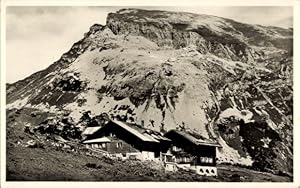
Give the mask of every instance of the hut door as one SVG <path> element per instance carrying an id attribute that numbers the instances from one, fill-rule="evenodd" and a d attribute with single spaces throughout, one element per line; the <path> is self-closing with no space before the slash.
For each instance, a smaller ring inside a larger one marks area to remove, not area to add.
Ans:
<path id="1" fill-rule="evenodd" d="M 155 159 L 156 158 L 160 157 L 160 151 L 155 151 L 154 154 Z"/>

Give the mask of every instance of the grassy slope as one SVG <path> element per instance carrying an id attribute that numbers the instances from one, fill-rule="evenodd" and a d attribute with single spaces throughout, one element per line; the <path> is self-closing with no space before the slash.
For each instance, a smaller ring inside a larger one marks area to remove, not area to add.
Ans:
<path id="1" fill-rule="evenodd" d="M 241 176 L 243 181 L 291 181 L 291 179 L 270 174 L 257 172 L 244 168 L 228 166 L 219 166 L 219 178 L 207 177 L 202 177 L 190 172 L 182 171 L 175 173 L 165 173 L 159 165 L 149 162 L 129 161 L 121 161 L 108 159 L 103 157 L 86 155 L 86 151 L 82 150 L 78 150 L 78 152 L 72 152 L 68 150 L 57 149 L 48 142 L 45 141 L 45 148 L 26 148 L 16 142 L 24 143 L 34 137 L 22 131 L 24 123 L 35 120 L 35 124 L 42 120 L 47 114 L 42 114 L 37 117 L 30 117 L 31 109 L 26 109 L 17 114 L 14 112 L 7 112 L 7 118 L 8 122 L 7 131 L 7 180 L 36 180 L 50 181 L 53 180 L 94 181 L 238 181 L 237 176 Z M 87 163 L 95 164 L 96 168 L 87 167 Z M 156 168 L 153 168 L 155 164 Z"/>
<path id="2" fill-rule="evenodd" d="M 91 156 L 87 156 L 83 154 L 76 154 L 65 151 L 58 151 L 51 149 L 27 148 L 20 147 L 10 148 L 8 152 L 7 169 L 7 180 L 41 180 L 45 181 L 58 180 L 62 181 L 66 180 L 79 181 L 238 181 L 237 176 L 242 177 L 241 181 L 253 181 L 257 182 L 264 181 L 291 181 L 287 178 L 273 175 L 266 173 L 262 173 L 242 168 L 229 166 L 223 166 L 219 167 L 219 178 L 207 177 L 202 177 L 190 172 L 180 171 L 176 173 L 166 172 L 160 169 L 154 169 L 150 168 L 151 163 L 127 160 L 127 161 L 110 160 L 106 158 L 100 158 Z M 96 164 L 96 168 L 86 167 L 88 163 Z"/>

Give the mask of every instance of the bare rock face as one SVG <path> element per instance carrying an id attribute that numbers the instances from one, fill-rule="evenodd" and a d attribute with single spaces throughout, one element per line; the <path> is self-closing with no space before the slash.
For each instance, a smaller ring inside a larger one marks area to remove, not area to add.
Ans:
<path id="1" fill-rule="evenodd" d="M 259 56 L 264 56 L 260 50 L 252 48 L 252 46 L 261 47 L 274 47 L 285 50 L 291 53 L 292 35 L 292 31 L 279 28 L 271 27 L 255 26 L 236 22 L 232 20 L 220 18 L 214 16 L 200 15 L 189 13 L 168 12 L 162 11 L 152 11 L 133 9 L 122 9 L 115 13 L 109 13 L 107 20 L 107 26 L 116 34 L 129 34 L 143 36 L 158 44 L 160 46 L 170 46 L 176 49 L 185 47 L 191 45 L 195 45 L 200 53 L 211 53 L 219 57 L 234 60 L 244 61 L 245 62 L 262 58 Z"/>
<path id="2" fill-rule="evenodd" d="M 141 124 L 150 129 L 165 130 L 184 128 L 196 132 L 205 138 L 216 138 L 222 146 L 218 153 L 219 162 L 250 165 L 257 169 L 276 173 L 280 171 L 292 172 L 292 132 L 293 124 L 292 111 L 293 107 L 292 58 L 293 51 L 292 44 L 293 29 L 286 29 L 245 24 L 218 17 L 185 13 L 131 9 L 123 9 L 108 15 L 106 27 L 95 23 L 81 40 L 77 42 L 56 62 L 45 69 L 15 83 L 7 85 L 7 108 L 33 108 L 54 113 L 68 111 L 75 122 L 79 123 L 83 115 L 89 110 L 94 117 L 103 113 L 113 118 L 119 117 L 124 120 Z"/>

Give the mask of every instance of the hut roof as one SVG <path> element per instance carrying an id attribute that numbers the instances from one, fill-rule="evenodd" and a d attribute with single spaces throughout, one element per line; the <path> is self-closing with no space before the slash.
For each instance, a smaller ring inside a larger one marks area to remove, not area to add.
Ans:
<path id="1" fill-rule="evenodd" d="M 95 127 L 88 127 L 84 130 L 82 134 L 85 135 L 92 135 L 93 134 L 101 128 L 101 126 L 97 126 Z"/>
<path id="2" fill-rule="evenodd" d="M 144 141 L 153 142 L 159 142 L 159 141 L 155 139 L 155 138 L 150 135 L 146 133 L 141 130 L 141 127 L 133 126 L 133 124 L 129 124 L 121 121 L 113 120 L 112 121 L 112 122 L 126 130 L 132 134 L 136 136 L 142 140 Z"/>
<path id="3" fill-rule="evenodd" d="M 202 136 L 194 132 L 185 131 L 177 130 L 171 130 L 164 135 L 166 135 L 172 133 L 172 132 L 181 136 L 193 143 L 197 145 L 203 145 L 210 146 L 221 147 L 221 145 L 216 141 L 209 139 L 205 138 Z"/>
<path id="4" fill-rule="evenodd" d="M 102 137 L 100 138 L 99 138 L 88 140 L 83 141 L 84 144 L 93 143 L 105 143 L 110 142 L 112 141 L 108 138 L 106 137 Z"/>
<path id="5" fill-rule="evenodd" d="M 161 132 L 160 132 L 149 129 L 146 128 L 140 125 L 133 123 L 123 122 L 124 124 L 133 129 L 137 131 L 141 134 L 153 140 L 156 140 L 157 142 L 162 141 L 170 141 L 168 142 L 172 141 L 166 137 L 165 138 Z"/>
<path id="6" fill-rule="evenodd" d="M 157 131 L 151 130 L 146 128 L 142 126 L 137 124 L 131 123 L 115 120 L 111 120 L 111 123 L 120 127 L 124 129 L 137 137 L 143 141 L 150 142 L 154 142 L 158 143 L 162 141 L 170 141 L 168 142 L 172 141 L 166 137 L 163 136 L 163 134 Z M 82 134 L 85 135 L 92 135 L 100 130 L 103 127 L 98 126 L 94 127 L 88 127 L 84 130 Z M 107 123 L 104 127 L 106 126 L 110 126 L 110 123 Z"/>

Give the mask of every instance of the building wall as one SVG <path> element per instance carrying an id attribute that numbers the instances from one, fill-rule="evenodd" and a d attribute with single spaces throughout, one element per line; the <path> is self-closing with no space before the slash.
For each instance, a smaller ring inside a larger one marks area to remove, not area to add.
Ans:
<path id="1" fill-rule="evenodd" d="M 199 152 L 197 156 L 197 164 L 198 164 L 206 166 L 216 166 L 216 147 L 212 146 L 198 146 L 198 150 Z"/>
<path id="2" fill-rule="evenodd" d="M 215 166 L 216 164 L 216 146 L 197 145 L 187 139 L 181 135 L 178 134 L 174 132 L 170 132 L 165 135 L 165 136 L 170 139 L 172 140 L 172 145 L 170 148 L 170 152 L 174 155 L 176 156 L 176 162 L 181 163 L 189 163 L 193 165 L 211 166 Z M 185 158 L 188 158 L 188 162 L 185 162 Z"/>
<path id="3" fill-rule="evenodd" d="M 170 162 L 166 162 L 165 165 L 165 169 L 166 171 L 175 172 L 178 170 L 177 165 L 176 163 Z"/>
<path id="4" fill-rule="evenodd" d="M 117 138 L 108 137 L 111 141 L 112 142 L 102 143 L 90 143 L 85 145 L 89 148 L 98 149 L 100 149 L 106 151 L 112 154 L 119 153 L 123 154 L 135 152 L 139 152 L 140 151 L 133 147 L 129 144 L 124 141 Z"/>
<path id="5" fill-rule="evenodd" d="M 150 151 L 140 151 L 135 148 L 134 147 L 123 140 L 116 138 L 118 137 L 113 136 L 111 137 L 107 137 L 112 141 L 108 143 L 96 143 L 86 144 L 86 145 L 88 148 L 99 149 L 106 151 L 112 156 L 113 156 L 125 159 L 129 159 L 148 160 L 156 160 L 155 153 Z M 159 158 L 158 156 L 157 160 Z"/>
<path id="6" fill-rule="evenodd" d="M 141 152 L 142 158 L 142 160 L 155 160 L 155 156 L 154 152 L 144 151 Z"/>
<path id="7" fill-rule="evenodd" d="M 123 140 L 116 138 L 109 137 L 109 138 L 111 141 L 112 142 L 108 143 L 106 151 L 108 151 L 110 153 L 120 153 L 124 154 L 129 153 L 139 152 L 139 150 L 138 150 L 131 145 L 126 142 Z"/>
<path id="8" fill-rule="evenodd" d="M 193 171 L 194 169 L 196 173 L 200 175 L 207 176 L 217 176 L 217 168 L 213 166 L 192 166 L 190 167 Z"/>
<path id="9" fill-rule="evenodd" d="M 184 169 L 189 169 L 191 166 L 191 164 L 177 164 L 178 167 Z"/>
<path id="10" fill-rule="evenodd" d="M 88 137 L 87 139 L 92 139 L 101 137 L 105 136 L 108 137 L 112 137 L 112 135 L 121 140 L 122 140 L 134 148 L 139 151 L 145 151 L 154 152 L 156 157 L 159 157 L 159 154 L 162 148 L 166 148 L 166 146 L 163 147 L 160 143 L 151 142 L 147 142 L 143 141 L 139 138 L 129 132 L 121 127 L 117 125 L 112 122 L 110 122 L 110 124 L 105 126 L 98 131 L 94 134 Z M 111 151 L 117 150 L 116 149 L 112 147 Z M 126 149 L 130 149 L 132 148 L 128 148 Z"/>
<path id="11" fill-rule="evenodd" d="M 106 151 L 107 149 L 107 147 L 108 143 L 89 143 L 84 145 L 88 148 L 99 149 Z"/>
<path id="12" fill-rule="evenodd" d="M 142 151 L 144 152 L 136 152 L 126 153 L 126 158 L 129 159 L 136 159 L 144 161 L 147 160 L 156 160 L 156 158 L 154 156 L 154 152 L 148 152 Z"/>

